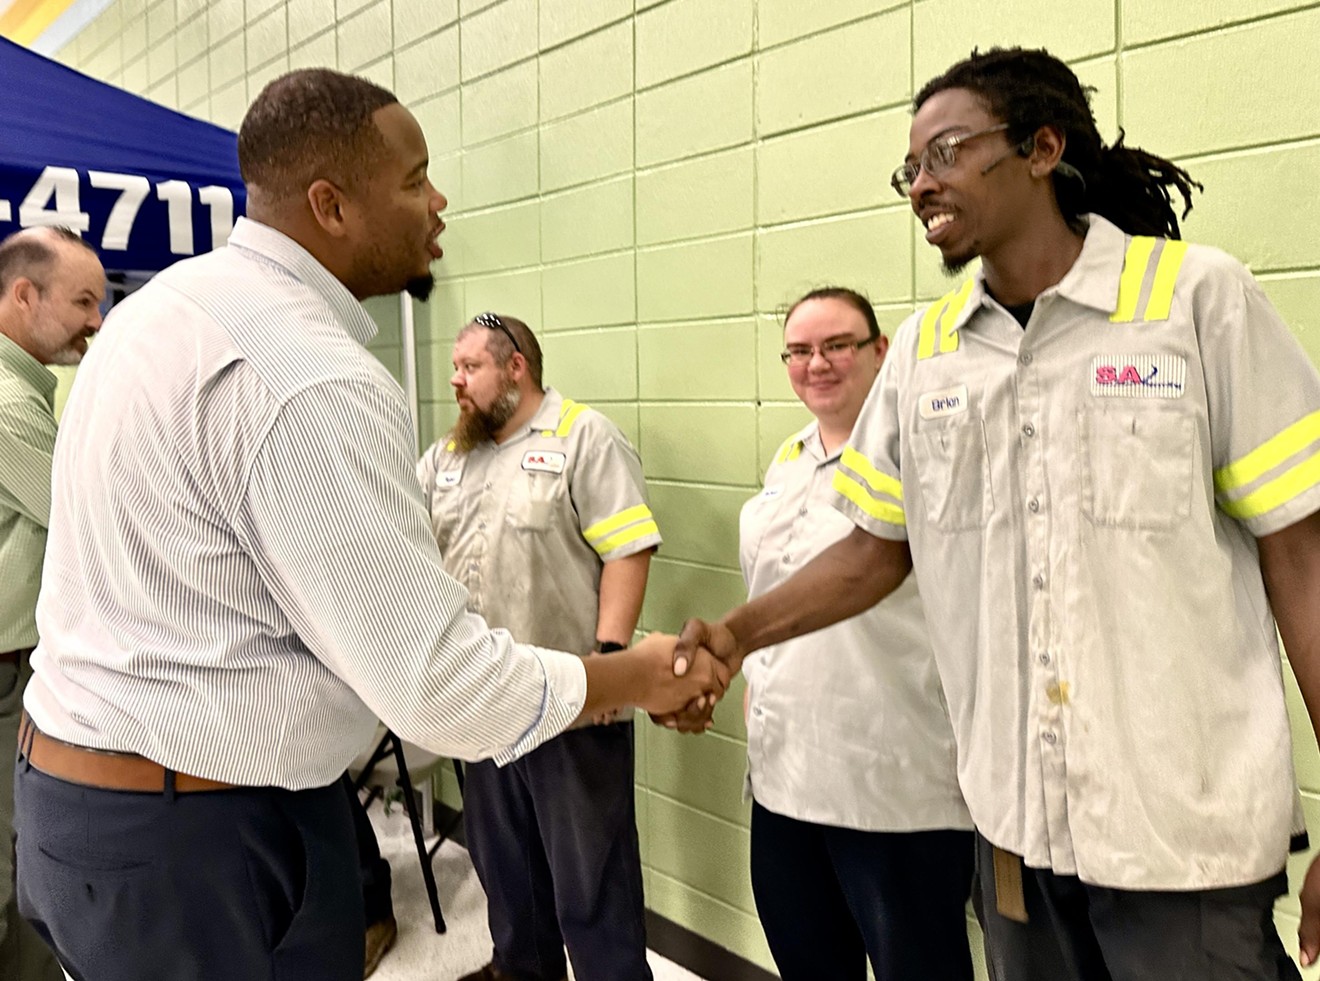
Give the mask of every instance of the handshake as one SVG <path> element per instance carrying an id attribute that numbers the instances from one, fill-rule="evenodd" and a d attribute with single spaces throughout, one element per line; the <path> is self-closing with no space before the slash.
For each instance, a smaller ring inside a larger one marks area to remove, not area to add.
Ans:
<path id="1" fill-rule="evenodd" d="M 611 656 L 585 658 L 588 677 L 588 698 L 580 719 L 598 719 L 629 703 L 646 710 L 654 723 L 685 732 L 701 732 L 710 727 L 713 710 L 742 665 L 743 655 L 732 633 L 724 626 L 695 619 L 687 621 L 679 635 L 652 633 L 627 650 Z"/>

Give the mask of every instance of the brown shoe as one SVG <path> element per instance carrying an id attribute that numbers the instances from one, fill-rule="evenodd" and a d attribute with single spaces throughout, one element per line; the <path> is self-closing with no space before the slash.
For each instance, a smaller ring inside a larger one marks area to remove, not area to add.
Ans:
<path id="1" fill-rule="evenodd" d="M 368 978 L 375 972 L 384 956 L 393 946 L 397 938 L 397 920 L 391 916 L 386 919 L 372 924 L 366 928 L 365 941 L 366 952 L 363 979 Z"/>

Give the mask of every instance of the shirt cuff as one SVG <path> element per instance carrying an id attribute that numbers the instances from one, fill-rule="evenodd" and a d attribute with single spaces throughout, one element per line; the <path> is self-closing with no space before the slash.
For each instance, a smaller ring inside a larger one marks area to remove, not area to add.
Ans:
<path id="1" fill-rule="evenodd" d="M 520 645 L 534 655 L 541 665 L 545 676 L 545 694 L 539 719 L 513 746 L 494 755 L 493 760 L 498 766 L 503 766 L 524 755 L 570 727 L 580 714 L 585 703 L 587 688 L 586 672 L 581 657 L 563 652 L 529 645 Z"/>

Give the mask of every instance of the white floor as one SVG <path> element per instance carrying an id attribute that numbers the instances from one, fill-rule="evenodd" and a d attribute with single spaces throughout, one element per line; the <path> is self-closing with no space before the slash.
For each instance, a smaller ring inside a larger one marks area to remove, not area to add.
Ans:
<path id="1" fill-rule="evenodd" d="M 442 910 L 448 929 L 444 935 L 436 934 L 407 818 L 401 806 L 395 803 L 387 816 L 378 800 L 368 810 L 377 832 L 382 853 L 392 866 L 393 900 L 400 933 L 396 944 L 373 976 L 373 981 L 451 981 L 478 968 L 490 960 L 491 943 L 486 921 L 485 897 L 465 849 L 447 840 L 436 853 L 433 864 Z M 649 958 L 656 981 L 702 981 L 698 976 L 652 953 Z"/>

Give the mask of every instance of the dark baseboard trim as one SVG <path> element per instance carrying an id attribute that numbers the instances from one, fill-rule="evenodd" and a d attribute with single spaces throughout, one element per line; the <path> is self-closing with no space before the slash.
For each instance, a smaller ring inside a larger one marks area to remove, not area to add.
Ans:
<path id="1" fill-rule="evenodd" d="M 750 962 L 724 947 L 652 911 L 646 910 L 647 945 L 662 956 L 709 981 L 777 981 L 777 976 Z"/>

